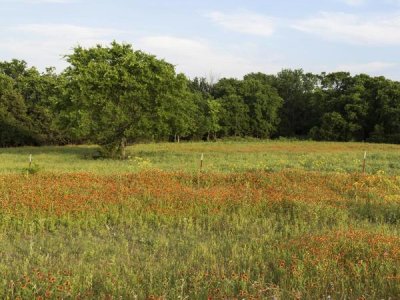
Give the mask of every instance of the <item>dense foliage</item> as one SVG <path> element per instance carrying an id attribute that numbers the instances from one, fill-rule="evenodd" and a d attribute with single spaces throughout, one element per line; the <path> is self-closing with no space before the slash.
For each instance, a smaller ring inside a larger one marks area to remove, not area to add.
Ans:
<path id="1" fill-rule="evenodd" d="M 176 74 L 174 66 L 149 54 L 133 50 L 130 45 L 113 42 L 109 47 L 99 46 L 86 49 L 78 46 L 66 59 L 70 65 L 59 75 L 50 67 L 43 73 L 21 61 L 0 62 L 0 146 L 36 145 L 92 142 L 102 145 L 109 155 L 124 156 L 125 144 L 142 139 L 148 140 L 213 139 L 232 136 L 264 138 L 287 137 L 337 141 L 363 141 L 400 143 L 400 83 L 381 77 L 371 77 L 365 74 L 353 76 L 346 72 L 314 74 L 305 73 L 301 70 L 283 70 L 275 76 L 258 73 L 247 74 L 243 79 L 224 78 L 215 83 L 210 83 L 204 78 L 187 79 L 183 74 Z"/>

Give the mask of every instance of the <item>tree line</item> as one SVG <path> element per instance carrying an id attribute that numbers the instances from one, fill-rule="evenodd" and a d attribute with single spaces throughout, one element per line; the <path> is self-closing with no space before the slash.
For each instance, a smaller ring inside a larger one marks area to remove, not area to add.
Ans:
<path id="1" fill-rule="evenodd" d="M 298 70 L 285 69 L 275 75 L 256 73 L 245 75 L 243 79 L 223 78 L 214 83 L 202 78 L 189 79 L 183 74 L 177 74 L 173 65 L 152 55 L 133 49 L 131 45 L 114 42 L 107 46 L 98 46 L 90 48 L 76 47 L 70 55 L 64 56 L 69 66 L 61 73 L 57 74 L 54 68 L 47 68 L 45 72 L 40 72 L 34 67 L 29 67 L 25 61 L 15 60 L 0 62 L 0 147 L 12 146 L 81 143 L 98 143 L 108 156 L 124 156 L 125 144 L 143 140 L 209 140 L 226 137 L 240 137 L 273 138 L 282 137 L 334 141 L 358 141 L 400 143 L 400 83 L 381 77 L 373 77 L 363 74 L 352 76 L 347 72 L 313 74 Z"/>

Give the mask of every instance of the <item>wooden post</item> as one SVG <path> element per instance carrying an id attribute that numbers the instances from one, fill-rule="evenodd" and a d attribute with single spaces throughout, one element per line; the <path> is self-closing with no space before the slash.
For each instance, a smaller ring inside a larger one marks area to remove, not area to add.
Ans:
<path id="1" fill-rule="evenodd" d="M 198 189 L 200 186 L 200 177 L 203 167 L 203 163 L 204 155 L 202 152 L 200 160 L 200 168 L 198 174 Z"/>
<path id="2" fill-rule="evenodd" d="M 31 168 L 32 164 L 32 154 L 30 154 L 29 157 L 29 168 Z"/>
<path id="3" fill-rule="evenodd" d="M 365 174 L 366 168 L 366 163 L 367 151 L 364 152 L 363 165 L 363 174 Z"/>
<path id="4" fill-rule="evenodd" d="M 200 162 L 200 173 L 202 171 L 203 165 L 204 154 L 202 152 Z"/>

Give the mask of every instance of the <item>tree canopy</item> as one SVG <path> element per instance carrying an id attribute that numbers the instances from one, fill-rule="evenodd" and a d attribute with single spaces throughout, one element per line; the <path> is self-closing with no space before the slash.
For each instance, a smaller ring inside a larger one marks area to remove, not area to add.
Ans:
<path id="1" fill-rule="evenodd" d="M 225 137 L 249 137 L 264 138 L 291 137 L 338 141 L 362 141 L 400 143 L 400 83 L 381 77 L 373 77 L 363 74 L 353 76 L 346 72 L 313 74 L 298 70 L 285 69 L 275 75 L 260 73 L 250 73 L 241 78 L 223 78 L 214 83 L 202 78 L 189 79 L 183 74 L 177 74 L 173 65 L 153 55 L 134 49 L 131 45 L 114 42 L 109 45 L 86 48 L 78 46 L 65 58 L 69 65 L 62 73 L 56 73 L 53 67 L 40 72 L 34 67 L 29 67 L 25 61 L 15 60 L 0 62 L 0 147 L 9 146 L 97 142 L 108 156 L 124 157 L 125 144 L 143 140 L 169 140 L 178 142 L 182 139 L 201 139 L 208 140 Z"/>
<path id="2" fill-rule="evenodd" d="M 173 134 L 185 135 L 189 133 L 194 111 L 186 77 L 175 73 L 174 66 L 153 56 L 140 51 L 134 51 L 130 45 L 113 42 L 110 47 L 98 46 L 94 48 L 86 49 L 79 47 L 75 48 L 73 54 L 67 56 L 67 60 L 70 64 L 63 74 L 65 80 L 66 104 L 61 112 L 65 117 L 65 124 L 75 130 L 75 135 L 81 139 L 89 139 L 109 150 L 111 155 L 117 154 L 123 156 L 126 142 L 144 138 L 158 139 Z"/>

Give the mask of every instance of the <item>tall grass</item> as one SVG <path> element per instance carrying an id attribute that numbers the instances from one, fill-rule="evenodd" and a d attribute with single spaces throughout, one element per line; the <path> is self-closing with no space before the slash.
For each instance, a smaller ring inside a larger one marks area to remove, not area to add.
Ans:
<path id="1" fill-rule="evenodd" d="M 400 293 L 399 275 L 400 263 L 399 211 L 400 180 L 399 176 L 328 173 L 293 170 L 274 172 L 257 171 L 222 173 L 206 172 L 199 177 L 187 172 L 153 171 L 109 175 L 88 173 L 58 174 L 40 172 L 34 175 L 6 174 L 0 176 L 1 209 L 0 214 L 0 297 L 7 299 L 60 298 L 105 299 L 208 299 L 269 299 L 273 297 L 280 299 L 396 299 Z"/>

